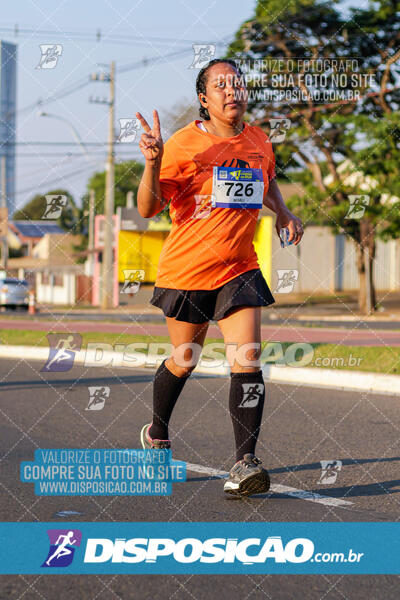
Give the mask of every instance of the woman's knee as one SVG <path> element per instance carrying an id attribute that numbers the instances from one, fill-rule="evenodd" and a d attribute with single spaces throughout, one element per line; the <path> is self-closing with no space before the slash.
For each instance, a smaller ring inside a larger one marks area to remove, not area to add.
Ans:
<path id="1" fill-rule="evenodd" d="M 185 365 L 178 363 L 174 360 L 174 357 L 170 357 L 165 363 L 167 367 L 175 376 L 180 377 L 184 377 L 190 375 L 195 368 L 197 364 L 197 360 L 195 364 Z"/>
<path id="2" fill-rule="evenodd" d="M 202 345 L 194 342 L 189 342 L 175 346 L 170 359 L 173 363 L 175 370 L 174 372 L 179 373 L 178 377 L 186 374 L 190 374 L 196 366 L 200 357 L 202 349 Z"/>
<path id="3" fill-rule="evenodd" d="M 226 344 L 226 355 L 229 365 L 239 371 L 247 371 L 251 372 L 252 370 L 256 371 L 260 369 L 261 346 L 260 342 L 246 342 L 248 343 L 236 344 Z"/>

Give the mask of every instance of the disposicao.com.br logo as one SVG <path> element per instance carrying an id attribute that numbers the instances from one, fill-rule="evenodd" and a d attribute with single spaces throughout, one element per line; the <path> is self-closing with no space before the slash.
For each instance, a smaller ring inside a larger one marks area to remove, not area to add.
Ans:
<path id="1" fill-rule="evenodd" d="M 33 553 L 30 560 L 34 560 L 36 568 L 29 567 L 29 573 L 38 569 L 40 573 L 116 573 L 152 573 L 156 574 L 169 573 L 305 573 L 361 573 L 374 572 L 376 540 L 361 537 L 362 553 L 353 549 L 354 531 L 358 532 L 363 524 L 312 524 L 316 531 L 312 535 L 307 532 L 308 524 L 287 523 L 277 530 L 268 532 L 263 530 L 271 528 L 262 523 L 166 523 L 162 522 L 140 523 L 82 523 L 77 530 L 75 523 L 65 524 L 66 529 L 47 529 L 47 536 L 50 540 L 50 548 L 44 551 L 39 560 Z M 20 538 L 26 540 L 26 533 Z"/>
<path id="2" fill-rule="evenodd" d="M 314 554 L 315 547 L 313 541 L 307 538 L 293 538 L 284 545 L 281 536 L 270 536 L 265 539 L 259 538 L 247 538 L 242 540 L 231 538 L 212 538 L 201 540 L 197 538 L 189 537 L 176 540 L 168 538 L 117 538 L 113 539 L 103 538 L 88 538 L 84 558 L 84 563 L 105 563 L 110 561 L 114 563 L 156 563 L 160 559 L 168 557 L 178 563 L 233 563 L 238 562 L 244 565 L 250 565 L 264 563 L 269 560 L 279 563 L 334 562 L 359 562 L 363 554 L 355 552 L 351 549 L 347 552 L 323 553 L 319 552 Z"/>

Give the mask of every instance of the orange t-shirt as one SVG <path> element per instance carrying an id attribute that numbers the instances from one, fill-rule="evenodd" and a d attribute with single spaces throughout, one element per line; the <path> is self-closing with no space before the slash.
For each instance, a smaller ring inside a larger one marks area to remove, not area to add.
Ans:
<path id="1" fill-rule="evenodd" d="M 170 201 L 171 230 L 162 248 L 155 285 L 159 287 L 184 290 L 209 290 L 216 289 L 242 273 L 259 267 L 253 241 L 259 209 L 211 207 L 211 200 L 214 166 L 262 169 L 264 184 L 264 199 L 268 190 L 269 182 L 275 175 L 275 160 L 271 142 L 266 134 L 258 127 L 245 124 L 241 134 L 228 138 L 221 137 L 201 130 L 197 125 L 197 121 L 193 121 L 175 133 L 165 144 L 161 167 L 160 182 L 162 197 Z M 199 199 L 206 203 L 205 212 L 199 211 Z"/>

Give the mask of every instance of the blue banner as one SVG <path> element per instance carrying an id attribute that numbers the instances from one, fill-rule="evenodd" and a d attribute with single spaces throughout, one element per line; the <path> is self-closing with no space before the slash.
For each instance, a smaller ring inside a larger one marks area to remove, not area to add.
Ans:
<path id="1" fill-rule="evenodd" d="M 7 574 L 221 574 L 400 574 L 400 523 L 355 523 L 211 522 L 186 523 L 178 522 L 77 522 L 60 524 L 52 522 L 44 523 L 15 522 L 0 524 L 1 548 L 0 573 Z"/>

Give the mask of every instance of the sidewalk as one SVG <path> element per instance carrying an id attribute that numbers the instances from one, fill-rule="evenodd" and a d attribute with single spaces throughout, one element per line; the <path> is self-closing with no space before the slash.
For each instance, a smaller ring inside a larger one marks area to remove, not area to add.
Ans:
<path id="1" fill-rule="evenodd" d="M 336 369 L 300 368 L 264 364 L 262 367 L 264 379 L 269 382 L 279 385 L 293 385 L 300 388 L 305 387 L 316 387 L 322 389 L 333 389 L 347 391 L 355 391 L 361 394 L 360 400 L 368 400 L 368 393 L 384 395 L 400 396 L 400 376 L 375 373 L 342 371 L 338 373 Z M 107 351 L 102 352 L 100 361 L 95 350 L 81 350 L 74 353 L 74 363 L 94 368 L 99 367 L 104 370 L 104 366 L 122 367 L 130 370 L 148 368 L 154 370 L 163 358 L 158 355 L 130 352 L 127 358 L 123 352 Z M 49 349 L 45 347 L 15 346 L 0 346 L 0 358 L 22 361 L 40 361 L 44 366 L 49 356 Z M 207 365 L 200 364 L 194 369 L 194 374 L 216 377 L 229 377 L 230 369 L 227 361 L 217 360 L 215 365 L 209 364 L 213 362 L 207 360 Z"/>

